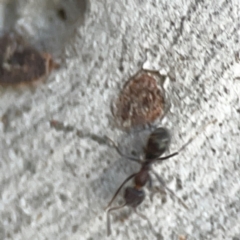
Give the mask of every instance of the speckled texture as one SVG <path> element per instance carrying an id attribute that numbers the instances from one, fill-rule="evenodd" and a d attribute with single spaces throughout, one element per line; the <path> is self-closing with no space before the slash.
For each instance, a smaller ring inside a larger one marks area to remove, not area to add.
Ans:
<path id="1" fill-rule="evenodd" d="M 61 43 L 52 48 L 53 42 L 47 46 L 65 61 L 61 69 L 51 74 L 46 83 L 35 89 L 13 90 L 9 88 L 0 90 L 0 115 L 3 119 L 0 123 L 0 239 L 28 240 L 57 239 L 82 240 L 89 239 L 106 239 L 106 216 L 104 208 L 122 181 L 139 167 L 129 161 L 122 159 L 114 150 L 101 140 L 101 136 L 107 135 L 119 142 L 124 150 L 131 152 L 133 148 L 141 149 L 135 140 L 144 139 L 143 132 L 135 132 L 134 137 L 116 128 L 110 111 L 110 103 L 130 76 L 138 71 L 143 62 L 145 68 L 158 69 L 169 76 L 164 86 L 171 100 L 171 109 L 160 124 L 169 128 L 173 136 L 170 152 L 177 150 L 205 124 L 213 119 L 217 119 L 217 123 L 211 125 L 202 133 L 177 157 L 154 167 L 179 197 L 183 197 L 190 210 L 186 210 L 174 199 L 167 194 L 166 202 L 162 203 L 163 196 L 159 193 L 155 194 L 151 202 L 148 196 L 139 210 L 150 219 L 158 236 L 154 235 L 147 223 L 135 214 L 130 214 L 128 209 L 114 213 L 112 217 L 112 235 L 109 239 L 177 239 L 186 235 L 188 240 L 198 239 L 227 239 L 231 240 L 240 238 L 240 147 L 239 140 L 240 88 L 239 37 L 240 31 L 239 0 L 221 1 L 157 1 L 147 0 L 109 1 L 91 1 L 86 10 L 85 21 L 76 21 L 68 40 L 57 37 Z M 13 26 L 28 36 L 37 36 L 41 33 L 50 34 L 49 38 L 55 36 L 56 31 L 41 32 L 36 26 L 47 26 L 46 14 L 51 14 L 43 9 L 49 6 L 42 1 L 40 7 L 33 7 L 35 1 L 25 1 L 21 0 Z M 61 131 L 49 126 L 52 118 L 79 129 L 78 134 L 74 131 Z M 0 13 L 4 11 L 4 4 L 11 1 L 1 1 Z M 116 204 L 122 200 L 120 195 Z M 159 184 L 154 180 L 154 187 Z M 34 18 L 35 11 L 39 14 Z"/>

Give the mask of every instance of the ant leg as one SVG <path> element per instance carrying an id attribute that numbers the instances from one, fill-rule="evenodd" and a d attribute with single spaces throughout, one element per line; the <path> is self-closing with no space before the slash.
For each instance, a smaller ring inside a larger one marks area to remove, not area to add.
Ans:
<path id="1" fill-rule="evenodd" d="M 157 179 L 163 187 L 171 193 L 186 209 L 188 209 L 187 205 L 173 192 L 170 188 L 168 188 L 165 182 L 156 172 L 152 170 L 153 174 L 155 175 Z"/>
<path id="2" fill-rule="evenodd" d="M 211 124 L 215 124 L 217 121 L 217 119 L 215 119 L 209 122 L 203 126 L 202 126 L 200 130 L 195 133 L 188 141 L 188 142 L 183 145 L 179 150 L 179 152 L 186 148 L 196 137 L 204 131 L 205 131 L 206 128 Z"/>
<path id="3" fill-rule="evenodd" d="M 152 201 L 154 193 L 153 194 L 152 187 L 152 176 L 151 178 L 150 173 L 149 175 L 148 187 L 151 191 L 150 196 L 150 200 Z"/>
<path id="4" fill-rule="evenodd" d="M 152 189 L 152 179 L 150 175 L 149 174 L 148 187 L 150 189 Z"/>
<path id="5" fill-rule="evenodd" d="M 166 160 L 177 155 L 178 155 L 179 151 L 177 152 L 175 152 L 167 156 L 155 159 L 154 161 L 161 161 Z"/>
<path id="6" fill-rule="evenodd" d="M 107 236 L 111 235 L 111 230 L 110 217 L 109 213 L 112 211 L 120 209 L 126 206 L 126 203 L 123 204 L 123 205 L 116 207 L 115 207 L 108 209 L 107 214 Z"/>
<path id="7" fill-rule="evenodd" d="M 111 139 L 109 137 L 105 136 L 105 139 L 106 137 L 108 141 L 112 143 L 113 146 L 119 154 L 119 155 L 132 161 L 134 161 L 140 164 L 141 164 L 141 160 L 140 162 L 139 158 L 132 156 L 125 155 L 120 149 L 116 143 Z"/>
<path id="8" fill-rule="evenodd" d="M 152 185 L 152 178 L 149 174 L 149 179 L 148 188 L 151 190 L 150 195 L 149 197 L 152 202 L 153 200 L 153 198 L 156 193 L 162 192 L 162 190 L 161 189 L 157 187 L 156 189 L 154 188 L 153 190 Z M 164 192 L 165 193 L 166 193 L 165 189 Z"/>
<path id="9" fill-rule="evenodd" d="M 109 206 L 110 208 L 110 206 L 115 199 L 118 194 L 122 188 L 126 183 L 127 182 L 132 178 L 136 176 L 138 174 L 136 173 L 135 173 L 131 175 L 126 179 L 124 181 L 120 186 L 114 195 L 109 203 L 105 209 L 107 209 Z"/>
<path id="10" fill-rule="evenodd" d="M 133 208 L 133 210 L 138 216 L 147 221 L 150 227 L 154 233 L 156 236 L 157 234 L 152 225 L 149 219 L 144 215 L 138 212 L 136 208 Z"/>

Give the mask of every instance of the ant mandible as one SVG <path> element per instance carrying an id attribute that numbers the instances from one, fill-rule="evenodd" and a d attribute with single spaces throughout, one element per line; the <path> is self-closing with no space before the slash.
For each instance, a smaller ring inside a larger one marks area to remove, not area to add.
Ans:
<path id="1" fill-rule="evenodd" d="M 119 148 L 117 144 L 111 139 L 107 138 L 112 144 L 115 148 L 118 153 L 123 157 L 136 162 L 140 164 L 141 168 L 138 172 L 131 175 L 122 183 L 114 195 L 106 208 L 108 208 L 107 213 L 107 233 L 108 237 L 111 233 L 110 220 L 109 212 L 128 206 L 132 207 L 135 213 L 146 220 L 150 223 L 148 219 L 143 215 L 136 211 L 137 206 L 141 204 L 145 197 L 145 193 L 143 187 L 149 182 L 151 186 L 152 179 L 149 173 L 150 169 L 160 183 L 160 184 L 180 201 L 185 208 L 188 208 L 183 201 L 177 197 L 173 191 L 167 187 L 165 181 L 150 167 L 154 163 L 163 161 L 175 156 L 181 151 L 189 144 L 192 139 L 189 140 L 186 144 L 182 146 L 180 150 L 169 155 L 164 157 L 160 157 L 168 148 L 170 143 L 171 137 L 169 131 L 165 128 L 159 127 L 152 132 L 149 136 L 146 146 L 144 149 L 144 160 L 142 161 L 137 158 L 133 156 L 128 156 L 123 153 Z M 109 208 L 113 201 L 114 201 L 120 191 L 125 184 L 134 177 L 134 187 L 126 187 L 124 195 L 125 203 L 122 205 L 116 207 Z"/>

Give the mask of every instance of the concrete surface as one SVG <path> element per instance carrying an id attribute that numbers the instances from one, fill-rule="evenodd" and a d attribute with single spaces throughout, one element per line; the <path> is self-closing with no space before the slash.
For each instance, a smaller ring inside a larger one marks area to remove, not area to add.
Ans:
<path id="1" fill-rule="evenodd" d="M 147 190 L 147 198 L 138 210 L 149 218 L 157 234 L 155 235 L 147 223 L 127 208 L 112 214 L 112 235 L 107 239 L 227 239 L 235 240 L 240 239 L 240 124 L 239 120 L 240 108 L 240 65 L 239 61 L 240 9 L 240 0 L 194 1 L 155 1 L 151 0 L 105 1 L 92 1 L 86 6 L 78 1 L 68 1 L 67 20 L 59 19 L 54 11 L 63 2 L 57 1 L 42 1 L 22 0 L 17 2 L 11 1 L 1 1 L 1 27 L 14 28 L 39 47 L 44 48 L 63 61 L 61 69 L 52 73 L 46 82 L 34 90 L 28 89 L 15 90 L 10 88 L 0 88 L 0 114 L 5 120 L 0 123 L 0 192 L 0 239 L 28 240 L 57 239 L 106 239 L 106 215 L 104 208 L 122 181 L 139 167 L 117 155 L 115 150 L 101 140 L 101 136 L 107 135 L 119 142 L 124 151 L 131 152 L 134 148 L 141 149 L 135 140 L 144 138 L 145 131 L 132 134 L 122 132 L 114 126 L 114 120 L 110 111 L 110 104 L 128 77 L 137 72 L 144 61 L 144 68 L 158 69 L 167 73 L 170 77 L 166 82 L 165 87 L 170 97 L 171 105 L 170 111 L 159 125 L 167 126 L 171 131 L 173 136 L 170 152 L 175 151 L 209 121 L 217 118 L 217 123 L 210 125 L 177 157 L 154 167 L 176 193 L 190 208 L 186 211 L 177 201 L 168 194 L 156 193 L 151 200 Z M 49 125 L 52 118 L 79 129 L 78 134 L 67 127 L 63 130 L 57 130 Z M 121 194 L 114 205 L 120 204 L 122 200 Z M 158 182 L 154 180 L 153 185 L 158 187 Z"/>

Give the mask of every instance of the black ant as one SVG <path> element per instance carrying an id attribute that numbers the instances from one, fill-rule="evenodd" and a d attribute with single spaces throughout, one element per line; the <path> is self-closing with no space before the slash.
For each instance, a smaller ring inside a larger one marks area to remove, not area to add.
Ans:
<path id="1" fill-rule="evenodd" d="M 144 149 L 144 159 L 142 162 L 140 159 L 133 156 L 128 156 L 123 153 L 119 148 L 117 144 L 112 140 L 108 138 L 108 139 L 113 145 L 119 154 L 123 157 L 141 164 L 141 168 L 138 172 L 131 175 L 122 183 L 107 206 L 108 210 L 107 211 L 107 231 L 108 237 L 111 233 L 109 213 L 114 210 L 120 209 L 125 206 L 129 206 L 133 208 L 134 212 L 146 220 L 147 220 L 150 225 L 152 224 L 149 221 L 145 216 L 141 214 L 136 211 L 137 206 L 141 204 L 145 197 L 145 193 L 142 188 L 149 182 L 151 187 L 152 180 L 149 172 L 150 170 L 154 174 L 161 185 L 173 195 L 182 203 L 185 208 L 188 208 L 183 201 L 177 197 L 173 191 L 167 187 L 165 181 L 150 167 L 154 163 L 163 161 L 175 156 L 187 146 L 193 138 L 188 141 L 180 150 L 169 155 L 164 157 L 160 157 L 168 148 L 170 143 L 171 137 L 169 131 L 165 128 L 159 127 L 152 132 L 149 136 L 146 146 Z M 134 178 L 134 187 L 127 187 L 124 194 L 125 204 L 115 207 L 109 208 L 112 203 L 113 202 L 124 185 L 132 178 Z"/>

